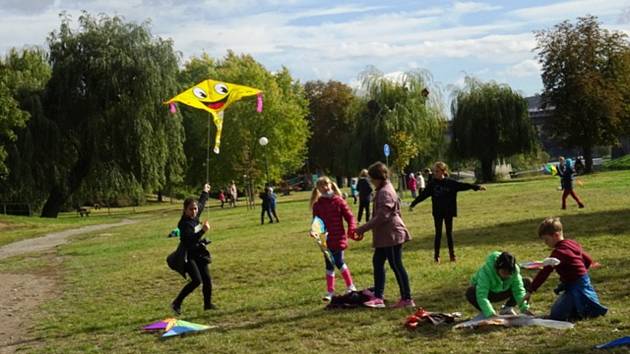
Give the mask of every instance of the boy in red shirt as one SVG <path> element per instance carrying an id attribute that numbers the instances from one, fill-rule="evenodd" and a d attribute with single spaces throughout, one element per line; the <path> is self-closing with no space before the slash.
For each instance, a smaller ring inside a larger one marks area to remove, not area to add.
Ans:
<path id="1" fill-rule="evenodd" d="M 550 319 L 566 321 L 600 316 L 606 314 L 607 308 L 600 304 L 597 294 L 591 284 L 588 270 L 592 263 L 591 257 L 584 251 L 579 243 L 573 240 L 564 239 L 562 222 L 556 217 L 548 217 L 540 224 L 538 230 L 539 237 L 553 250 L 550 257 L 556 258 L 561 262 L 556 266 L 547 266 L 540 270 L 534 279 L 525 297 L 528 301 L 531 296 L 544 282 L 554 269 L 560 277 L 561 284 L 553 291 L 557 294 L 562 292 L 551 308 Z"/>

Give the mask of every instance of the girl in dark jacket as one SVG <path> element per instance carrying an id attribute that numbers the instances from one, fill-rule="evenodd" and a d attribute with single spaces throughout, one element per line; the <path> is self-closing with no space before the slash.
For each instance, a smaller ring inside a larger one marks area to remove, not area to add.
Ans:
<path id="1" fill-rule="evenodd" d="M 197 203 L 193 198 L 187 198 L 184 202 L 183 214 L 178 224 L 180 232 L 180 247 L 185 251 L 181 254 L 185 259 L 185 271 L 190 277 L 190 282 L 183 287 L 178 295 L 171 304 L 171 307 L 176 314 L 181 314 L 181 305 L 184 299 L 201 284 L 204 302 L 204 310 L 214 309 L 211 299 L 212 293 L 212 284 L 208 266 L 210 262 L 210 254 L 206 247 L 208 241 L 202 236 L 208 231 L 209 227 L 208 220 L 200 224 L 199 217 L 203 210 L 208 199 L 210 188 L 209 184 L 206 183 Z"/>
<path id="2" fill-rule="evenodd" d="M 368 180 L 368 173 L 367 169 L 363 169 L 360 173 L 358 182 L 357 183 L 357 188 L 359 195 L 359 202 L 358 221 L 360 222 L 362 218 L 363 212 L 365 209 L 365 216 L 366 214 L 365 222 L 368 222 L 370 218 L 370 203 L 372 196 L 372 192 L 373 190 Z"/>
<path id="3" fill-rule="evenodd" d="M 473 184 L 463 183 L 447 178 L 448 174 L 448 166 L 443 162 L 439 161 L 435 163 L 433 176 L 423 191 L 410 205 L 410 211 L 412 211 L 414 206 L 421 202 L 429 197 L 432 197 L 432 213 L 434 220 L 435 231 L 434 248 L 434 259 L 436 263 L 440 263 L 440 248 L 442 232 L 442 224 L 444 224 L 446 229 L 447 243 L 448 243 L 450 260 L 452 262 L 456 261 L 454 249 L 452 230 L 453 226 L 453 218 L 457 216 L 457 204 L 456 202 L 457 192 L 472 189 L 476 191 L 481 190 L 487 190 L 484 186 Z"/>

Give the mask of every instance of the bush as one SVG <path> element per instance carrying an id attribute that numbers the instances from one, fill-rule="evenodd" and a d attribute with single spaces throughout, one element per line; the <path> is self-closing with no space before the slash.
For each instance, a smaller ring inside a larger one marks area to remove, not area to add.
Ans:
<path id="1" fill-rule="evenodd" d="M 626 170 L 630 169 L 630 154 L 618 158 L 604 162 L 602 166 L 604 170 Z"/>

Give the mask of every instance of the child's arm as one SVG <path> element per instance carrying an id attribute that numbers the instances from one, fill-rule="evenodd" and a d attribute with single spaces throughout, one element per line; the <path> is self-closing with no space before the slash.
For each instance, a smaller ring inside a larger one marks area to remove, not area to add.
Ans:
<path id="1" fill-rule="evenodd" d="M 512 278 L 514 278 L 512 282 L 511 287 L 512 293 L 517 304 L 518 304 L 519 308 L 523 313 L 529 311 L 529 305 L 527 301 L 526 294 L 527 293 L 523 283 L 522 276 L 518 273 Z"/>
<path id="2" fill-rule="evenodd" d="M 203 211 L 206 203 L 209 197 L 210 185 L 206 183 L 204 187 L 203 191 L 202 191 L 198 201 L 198 210 L 197 217 L 199 218 Z"/>
<path id="3" fill-rule="evenodd" d="M 589 254 L 583 251 L 582 252 L 582 259 L 586 269 L 589 269 L 593 263 L 592 258 Z"/>
<path id="4" fill-rule="evenodd" d="M 530 294 L 534 292 L 545 282 L 548 277 L 553 271 L 553 267 L 551 266 L 547 266 L 538 272 L 531 284 L 530 289 L 527 289 Z"/>
<path id="5" fill-rule="evenodd" d="M 342 199 L 341 199 L 339 205 L 342 216 L 346 221 L 348 225 L 348 229 L 347 233 L 348 235 L 352 235 L 355 233 L 356 229 L 356 220 L 349 207 L 347 203 Z"/>
<path id="6" fill-rule="evenodd" d="M 410 205 L 410 209 L 412 209 L 418 204 L 432 195 L 433 189 L 433 185 L 434 184 L 430 183 L 429 184 L 414 200 Z"/>
<path id="7" fill-rule="evenodd" d="M 477 282 L 475 286 L 477 302 L 482 312 L 485 317 L 493 317 L 496 313 L 491 303 L 488 298 L 489 292 L 489 281 L 484 271 L 478 273 Z"/>
<path id="8" fill-rule="evenodd" d="M 486 190 L 485 186 L 475 184 L 465 183 L 452 180 L 455 182 L 456 189 L 459 193 L 459 191 L 464 191 L 472 189 L 475 191 L 479 191 L 480 190 L 484 191 Z"/>

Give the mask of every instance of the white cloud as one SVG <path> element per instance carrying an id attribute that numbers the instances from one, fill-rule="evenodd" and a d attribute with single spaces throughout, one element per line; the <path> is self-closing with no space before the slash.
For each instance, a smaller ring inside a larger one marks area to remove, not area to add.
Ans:
<path id="1" fill-rule="evenodd" d="M 479 12 L 492 11 L 501 9 L 501 6 L 491 5 L 486 3 L 474 2 L 456 2 L 453 6 L 453 10 L 457 13 L 463 14 L 466 13 L 475 13 Z"/>
<path id="2" fill-rule="evenodd" d="M 514 16 L 523 20 L 540 22 L 559 21 L 567 19 L 571 19 L 588 14 L 599 16 L 614 15 L 620 15 L 623 8 L 627 8 L 629 5 L 627 0 L 575 0 L 540 6 L 529 7 L 511 11 L 508 15 Z"/>
<path id="3" fill-rule="evenodd" d="M 504 75 L 509 78 L 512 77 L 520 78 L 527 77 L 536 77 L 540 76 L 541 70 L 541 65 L 535 60 L 531 59 L 527 59 L 520 62 L 509 67 L 501 72 L 500 74 Z"/>

